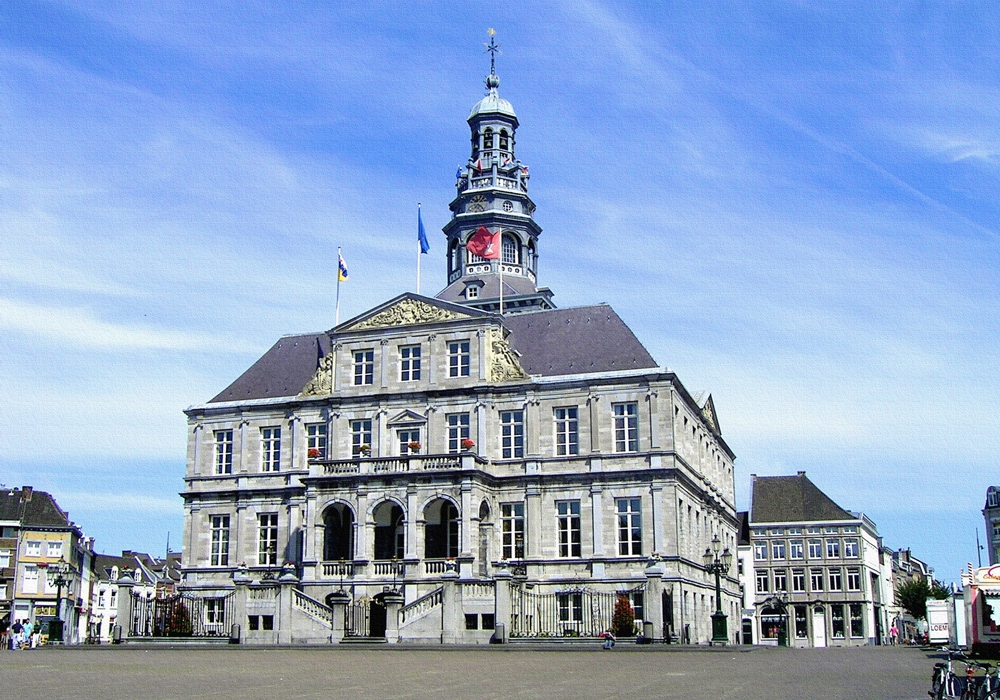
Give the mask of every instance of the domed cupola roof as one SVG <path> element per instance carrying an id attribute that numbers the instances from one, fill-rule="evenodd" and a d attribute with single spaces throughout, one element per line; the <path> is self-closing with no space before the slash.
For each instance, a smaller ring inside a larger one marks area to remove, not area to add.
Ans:
<path id="1" fill-rule="evenodd" d="M 491 73 L 486 80 L 488 91 L 487 95 L 480 100 L 472 109 L 468 118 L 470 120 L 481 115 L 494 114 L 498 114 L 517 119 L 517 117 L 512 105 L 509 101 L 500 97 L 498 93 L 498 87 L 500 82 L 499 78 L 495 73 Z"/>

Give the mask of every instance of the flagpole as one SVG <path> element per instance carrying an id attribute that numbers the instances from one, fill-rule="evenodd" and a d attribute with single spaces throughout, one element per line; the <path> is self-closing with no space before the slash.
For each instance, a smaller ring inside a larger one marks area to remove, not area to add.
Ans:
<path id="1" fill-rule="evenodd" d="M 336 275 L 337 279 L 336 294 L 335 326 L 339 326 L 340 287 L 340 283 L 341 273 L 340 269 L 341 251 L 341 247 L 338 247 L 338 251 L 337 270 Z"/>
<path id="2" fill-rule="evenodd" d="M 500 309 L 500 313 L 502 316 L 504 311 L 503 300 L 503 265 L 502 229 L 499 235 L 499 252 L 500 254 L 498 259 L 499 267 L 499 273 L 500 291 L 499 295 Z"/>
<path id="3" fill-rule="evenodd" d="M 421 256 L 422 252 L 420 239 L 418 235 L 417 256 L 417 264 L 416 287 L 416 292 L 419 296 L 420 292 L 420 272 Z M 421 203 L 418 202 L 418 222 L 420 219 L 420 213 Z"/>

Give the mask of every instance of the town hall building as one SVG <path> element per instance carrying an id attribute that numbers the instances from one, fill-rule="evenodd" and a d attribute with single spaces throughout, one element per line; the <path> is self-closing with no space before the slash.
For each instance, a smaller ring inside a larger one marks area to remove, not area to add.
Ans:
<path id="1" fill-rule="evenodd" d="M 596 636 L 611 625 L 612 608 L 625 596 L 635 616 L 635 633 L 657 641 L 708 643 L 717 607 L 728 617 L 731 641 L 741 614 L 736 570 L 722 573 L 720 601 L 705 559 L 706 549 L 737 551 L 733 453 L 724 440 L 712 396 L 688 391 L 675 374 L 658 364 L 612 307 L 602 304 L 557 309 L 552 291 L 538 283 L 541 228 L 536 222 L 527 169 L 516 156 L 516 111 L 499 93 L 499 78 L 491 68 L 484 97 L 470 111 L 471 152 L 458 177 L 445 234 L 447 286 L 434 297 L 405 293 L 323 332 L 285 336 L 215 398 L 187 409 L 188 443 L 184 496 L 185 524 L 181 590 L 198 606 L 183 614 L 186 626 L 251 642 L 335 642 L 354 638 L 443 643 Z M 466 245 L 481 227 L 498 234 L 499 258 L 478 257 Z M 165 630 L 177 614 L 150 621 L 144 629 Z"/>

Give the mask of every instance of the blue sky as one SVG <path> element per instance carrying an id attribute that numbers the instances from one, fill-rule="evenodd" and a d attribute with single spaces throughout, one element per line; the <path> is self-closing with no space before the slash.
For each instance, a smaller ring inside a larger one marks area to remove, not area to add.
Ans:
<path id="1" fill-rule="evenodd" d="M 443 235 L 456 166 L 468 157 L 466 115 L 484 91 L 486 28 L 497 29 L 502 94 L 519 112 L 518 156 L 529 165 L 542 233 L 540 275 L 561 307 L 609 301 L 663 365 L 675 370 L 689 389 L 712 389 L 725 438 L 737 454 L 739 505 L 746 507 L 750 474 L 792 474 L 801 469 L 842 506 L 870 514 L 890 547 L 910 547 L 949 581 L 972 559 L 986 486 L 998 479 L 998 166 L 1000 162 L 1000 11 L 986 4 L 873 3 L 375 3 L 362 7 L 307 3 L 41 3 L 9 0 L 0 9 L 0 482 L 49 489 L 107 552 L 126 547 L 159 551 L 180 539 L 185 437 L 183 409 L 215 395 L 281 335 L 332 327 L 336 248 L 342 246 L 352 274 L 341 301 L 344 318 L 414 287 L 415 203 L 421 201 L 432 247 L 423 268 L 423 292 L 444 287 Z"/>

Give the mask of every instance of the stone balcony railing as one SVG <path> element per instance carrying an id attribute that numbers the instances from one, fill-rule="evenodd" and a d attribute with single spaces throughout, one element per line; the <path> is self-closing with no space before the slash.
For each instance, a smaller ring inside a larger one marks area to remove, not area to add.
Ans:
<path id="1" fill-rule="evenodd" d="M 361 457 L 343 460 L 309 459 L 311 476 L 328 477 L 352 477 L 358 475 L 373 475 L 445 471 L 470 470 L 486 465 L 488 461 L 472 453 L 457 454 L 409 455 L 381 458 Z"/>

